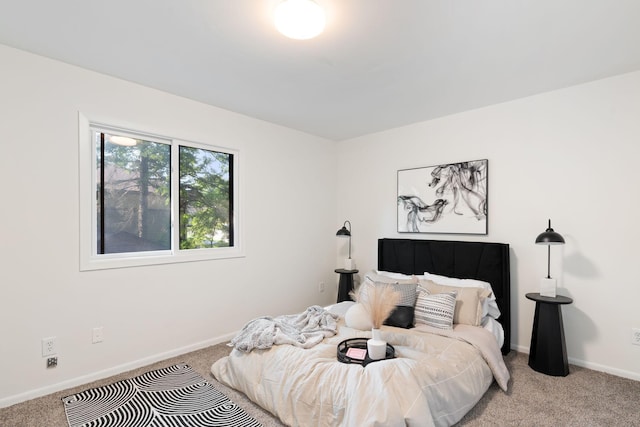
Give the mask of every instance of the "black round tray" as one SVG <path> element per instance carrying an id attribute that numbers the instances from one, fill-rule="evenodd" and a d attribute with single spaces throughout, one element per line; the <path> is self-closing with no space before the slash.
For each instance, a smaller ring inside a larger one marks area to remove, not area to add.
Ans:
<path id="1" fill-rule="evenodd" d="M 372 362 L 395 358 L 395 351 L 394 347 L 387 343 L 386 348 L 386 354 L 384 359 L 378 359 L 374 360 L 368 357 L 368 352 L 363 360 L 351 358 L 346 355 L 349 348 L 355 348 L 367 350 L 367 338 L 353 338 L 345 340 L 338 344 L 337 349 L 337 357 L 339 362 L 358 364 L 362 365 L 363 367 Z"/>

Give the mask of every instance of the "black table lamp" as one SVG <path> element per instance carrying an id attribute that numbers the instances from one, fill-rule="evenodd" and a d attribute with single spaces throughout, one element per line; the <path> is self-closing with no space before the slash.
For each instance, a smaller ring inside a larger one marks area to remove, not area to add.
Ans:
<path id="1" fill-rule="evenodd" d="M 555 291 L 556 287 L 555 279 L 552 279 L 550 275 L 550 245 L 560 245 L 565 244 L 564 238 L 551 227 L 551 222 L 549 218 L 548 227 L 543 233 L 538 235 L 535 241 L 536 244 L 547 245 L 548 249 L 548 274 L 546 278 L 542 280 L 540 294 L 544 296 L 556 297 Z"/>
<path id="2" fill-rule="evenodd" d="M 343 225 L 342 228 L 337 231 L 336 236 L 341 237 L 348 237 L 349 241 L 348 246 L 348 259 L 345 260 L 345 264 L 344 266 L 346 270 L 354 270 L 353 262 L 351 258 L 351 224 L 349 220 L 346 220 Z M 348 229 L 347 227 L 348 224 Z"/>

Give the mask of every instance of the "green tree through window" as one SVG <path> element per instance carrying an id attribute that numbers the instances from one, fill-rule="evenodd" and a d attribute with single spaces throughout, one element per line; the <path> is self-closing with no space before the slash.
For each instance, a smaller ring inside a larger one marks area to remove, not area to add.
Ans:
<path id="1" fill-rule="evenodd" d="M 177 211 L 179 248 L 184 250 L 233 246 L 233 154 L 180 145 L 176 145 L 179 160 L 177 176 L 173 178 L 171 171 L 172 143 L 131 138 L 111 133 L 95 131 L 96 141 L 97 223 L 97 254 L 106 254 L 157 251 L 168 251 L 172 249 L 172 179 L 178 179 L 179 198 Z"/>
<path id="2" fill-rule="evenodd" d="M 231 168 L 233 164 L 233 155 L 229 154 L 189 147 L 179 146 L 180 182 L 179 210 L 180 222 L 180 249 L 189 249 L 233 246 L 233 235 L 230 228 L 232 224 L 231 217 L 232 195 Z"/>

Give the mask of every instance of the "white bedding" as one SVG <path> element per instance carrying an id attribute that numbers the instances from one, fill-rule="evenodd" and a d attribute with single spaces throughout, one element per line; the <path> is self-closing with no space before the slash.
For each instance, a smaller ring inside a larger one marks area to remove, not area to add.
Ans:
<path id="1" fill-rule="evenodd" d="M 495 377 L 499 385 L 506 391 L 509 375 L 494 337 L 482 328 L 457 324 L 453 331 L 440 331 L 426 327 L 407 329 L 383 326 L 383 338 L 395 347 L 397 358 L 371 363 L 365 367 L 338 362 L 336 356 L 337 346 L 344 338 L 369 337 L 371 333 L 348 328 L 340 318 L 337 336 L 324 339 L 320 344 L 307 349 L 286 345 L 244 353 L 234 349 L 230 355 L 215 362 L 210 370 L 217 380 L 244 393 L 253 401 L 278 417 L 287 425 L 350 426 L 449 426 L 460 420 L 480 399 Z"/>

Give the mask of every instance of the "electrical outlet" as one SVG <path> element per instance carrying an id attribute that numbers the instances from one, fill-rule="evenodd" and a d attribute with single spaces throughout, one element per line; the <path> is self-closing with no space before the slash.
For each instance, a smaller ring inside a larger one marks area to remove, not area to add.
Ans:
<path id="1" fill-rule="evenodd" d="M 50 356 L 56 354 L 56 337 L 50 337 L 46 338 L 42 338 L 42 355 L 43 357 Z"/>
<path id="2" fill-rule="evenodd" d="M 92 338 L 92 342 L 93 344 L 102 342 L 103 340 L 103 327 L 94 327 L 93 330 Z"/>
<path id="3" fill-rule="evenodd" d="M 632 328 L 632 334 L 631 343 L 635 345 L 640 345 L 640 329 L 636 328 Z"/>
<path id="4" fill-rule="evenodd" d="M 54 368 L 56 367 L 58 362 L 58 358 L 56 357 L 49 357 L 47 360 L 47 368 Z"/>
<path id="5" fill-rule="evenodd" d="M 325 284 L 324 282 L 320 282 L 319 285 L 319 292 L 322 293 L 325 291 Z"/>

